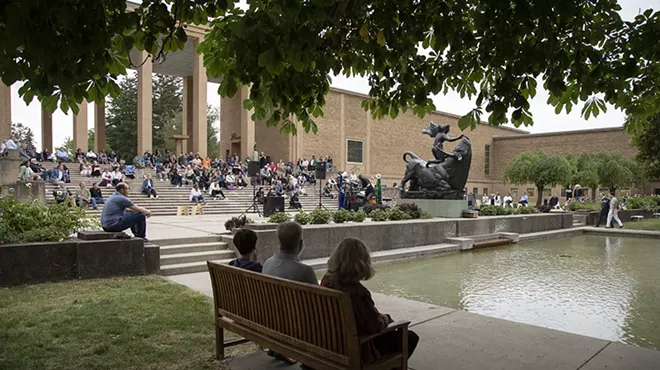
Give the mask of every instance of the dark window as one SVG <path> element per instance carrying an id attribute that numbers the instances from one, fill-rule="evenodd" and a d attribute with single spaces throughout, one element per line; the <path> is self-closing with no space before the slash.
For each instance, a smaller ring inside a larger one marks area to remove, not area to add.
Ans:
<path id="1" fill-rule="evenodd" d="M 347 142 L 347 162 L 352 163 L 363 163 L 363 151 L 364 145 L 363 141 L 355 140 L 350 140 L 350 138 Z"/>
<path id="2" fill-rule="evenodd" d="M 485 157 L 484 174 L 486 175 L 490 175 L 490 152 L 491 146 L 489 145 L 485 145 Z"/>
<path id="3" fill-rule="evenodd" d="M 474 195 L 478 195 L 479 193 L 479 189 L 476 187 L 473 188 L 473 193 Z"/>

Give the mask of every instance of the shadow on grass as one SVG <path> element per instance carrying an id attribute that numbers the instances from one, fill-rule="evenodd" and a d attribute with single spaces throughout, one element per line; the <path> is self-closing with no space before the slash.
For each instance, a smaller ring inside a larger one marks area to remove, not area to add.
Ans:
<path id="1" fill-rule="evenodd" d="M 226 363 L 214 360 L 215 334 L 213 324 L 213 304 L 210 298 L 157 276 L 150 276 L 52 283 L 0 289 L 0 369 L 227 369 Z M 248 344 L 232 348 L 228 354 L 234 356 L 254 351 L 256 346 Z"/>

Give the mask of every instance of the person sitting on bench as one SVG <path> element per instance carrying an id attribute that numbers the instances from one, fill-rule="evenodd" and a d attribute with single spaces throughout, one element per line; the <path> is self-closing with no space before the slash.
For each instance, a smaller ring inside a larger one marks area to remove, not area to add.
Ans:
<path id="1" fill-rule="evenodd" d="M 236 233 L 233 239 L 234 244 L 240 255 L 240 257 L 231 261 L 228 265 L 256 272 L 262 272 L 263 267 L 256 259 L 257 256 L 256 251 L 257 235 L 253 230 L 245 229 L 239 229 Z"/>

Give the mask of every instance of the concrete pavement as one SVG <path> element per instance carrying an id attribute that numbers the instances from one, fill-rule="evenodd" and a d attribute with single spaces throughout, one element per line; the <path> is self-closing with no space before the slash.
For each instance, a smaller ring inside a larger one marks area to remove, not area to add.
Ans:
<path id="1" fill-rule="evenodd" d="M 416 370 L 456 369 L 521 370 L 548 369 L 587 370 L 610 369 L 633 370 L 660 370 L 660 351 L 636 347 L 624 344 L 484 316 L 459 310 L 374 293 L 373 298 L 380 311 L 388 313 L 395 319 L 404 319 L 412 321 L 411 328 L 422 338 L 419 345 L 409 362 L 409 368 Z M 297 365 L 286 366 L 258 351 L 229 361 L 232 370 L 300 369 Z M 183 284 L 208 296 L 213 296 L 208 272 L 168 277 L 172 281 Z"/>

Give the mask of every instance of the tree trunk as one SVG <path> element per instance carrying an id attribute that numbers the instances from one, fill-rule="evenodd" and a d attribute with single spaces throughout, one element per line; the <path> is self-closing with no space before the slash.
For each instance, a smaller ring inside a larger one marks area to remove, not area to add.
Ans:
<path id="1" fill-rule="evenodd" d="M 596 195 L 598 188 L 594 187 L 596 188 L 591 188 L 591 200 L 594 201 L 596 200 Z"/>
<path id="2" fill-rule="evenodd" d="M 537 207 L 541 205 L 542 203 L 543 194 L 544 186 L 538 186 L 537 184 L 537 200 L 536 205 Z"/>

